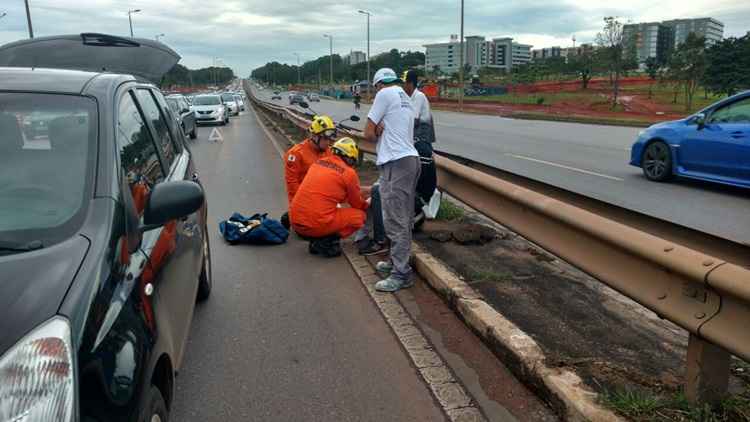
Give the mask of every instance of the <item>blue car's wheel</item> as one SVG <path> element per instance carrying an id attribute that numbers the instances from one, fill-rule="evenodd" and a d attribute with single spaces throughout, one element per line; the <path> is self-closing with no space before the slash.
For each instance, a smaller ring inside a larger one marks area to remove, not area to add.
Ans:
<path id="1" fill-rule="evenodd" d="M 643 154 L 642 161 L 642 167 L 644 174 L 649 180 L 662 182 L 669 180 L 672 176 L 672 159 L 671 152 L 667 144 L 661 141 L 656 141 L 648 145 Z"/>

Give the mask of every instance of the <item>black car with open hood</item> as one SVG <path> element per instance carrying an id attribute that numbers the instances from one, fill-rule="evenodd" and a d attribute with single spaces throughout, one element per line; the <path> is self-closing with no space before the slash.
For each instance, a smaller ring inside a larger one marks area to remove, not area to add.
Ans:
<path id="1" fill-rule="evenodd" d="M 198 172 L 183 135 L 159 89 L 144 79 L 157 80 L 179 60 L 179 55 L 159 42 L 97 34 L 83 34 L 75 36 L 45 37 L 0 46 L 0 378 L 0 422 L 23 420 L 53 422 L 138 421 L 167 420 L 173 400 L 175 374 L 181 363 L 196 302 L 207 299 L 212 287 L 209 241 L 206 227 L 207 207 Z"/>

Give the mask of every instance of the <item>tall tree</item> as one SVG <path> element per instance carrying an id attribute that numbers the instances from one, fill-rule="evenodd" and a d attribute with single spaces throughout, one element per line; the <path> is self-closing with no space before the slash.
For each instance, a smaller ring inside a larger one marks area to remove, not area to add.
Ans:
<path id="1" fill-rule="evenodd" d="M 646 72 L 652 82 L 649 85 L 649 98 L 652 98 L 653 94 L 652 90 L 653 86 L 653 81 L 655 81 L 659 73 L 660 66 L 656 57 L 649 56 L 645 62 Z"/>
<path id="2" fill-rule="evenodd" d="M 738 38 L 728 38 L 715 43 L 706 50 L 706 59 L 707 65 L 702 82 L 706 87 L 715 92 L 729 95 L 733 95 L 744 87 L 750 87 L 750 51 L 750 35 Z"/>
<path id="3" fill-rule="evenodd" d="M 581 54 L 575 55 L 568 58 L 568 71 L 576 74 L 581 81 L 583 90 L 587 89 L 590 81 L 594 73 L 598 54 L 591 51 L 583 51 Z"/>
<path id="4" fill-rule="evenodd" d="M 699 82 L 703 79 L 707 64 L 706 60 L 705 43 L 705 38 L 697 35 L 690 32 L 684 42 L 679 45 L 673 54 L 670 63 L 670 69 L 673 75 L 681 84 L 684 90 L 686 111 L 690 111 L 692 107 L 694 95 L 699 86 Z"/>
<path id="5" fill-rule="evenodd" d="M 623 69 L 624 59 L 623 48 L 623 24 L 615 17 L 604 17 L 604 26 L 602 32 L 598 33 L 596 38 L 598 45 L 602 48 L 605 53 L 604 57 L 609 71 L 612 87 L 612 108 L 614 109 L 618 102 L 620 79 Z"/>

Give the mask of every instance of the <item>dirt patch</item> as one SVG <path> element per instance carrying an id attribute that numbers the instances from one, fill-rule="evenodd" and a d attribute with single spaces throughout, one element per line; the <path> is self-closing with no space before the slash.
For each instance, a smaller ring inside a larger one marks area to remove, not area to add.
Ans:
<path id="1" fill-rule="evenodd" d="M 454 242 L 442 243 L 431 239 L 435 224 L 428 222 L 416 238 L 429 251 L 444 261 L 455 270 L 496 309 L 535 339 L 545 351 L 549 359 L 548 365 L 571 367 L 595 389 L 642 386 L 659 389 L 677 389 L 682 372 L 682 356 L 676 352 L 686 346 L 672 339 L 670 347 L 663 347 L 664 339 L 610 308 L 611 300 L 599 291 L 591 290 L 576 277 L 548 265 L 554 258 L 529 246 L 526 242 L 515 236 L 502 234 L 489 244 L 460 246 Z M 437 231 L 445 230 L 446 223 L 440 223 Z"/>

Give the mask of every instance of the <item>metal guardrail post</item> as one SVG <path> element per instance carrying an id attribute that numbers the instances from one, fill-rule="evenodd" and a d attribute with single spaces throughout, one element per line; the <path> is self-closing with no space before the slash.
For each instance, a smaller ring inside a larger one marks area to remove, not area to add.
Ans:
<path id="1" fill-rule="evenodd" d="M 691 333 L 688 345 L 685 390 L 686 397 L 690 403 L 716 403 L 720 401 L 726 396 L 730 372 L 730 361 L 731 355 L 726 350 L 703 339 Z"/>

